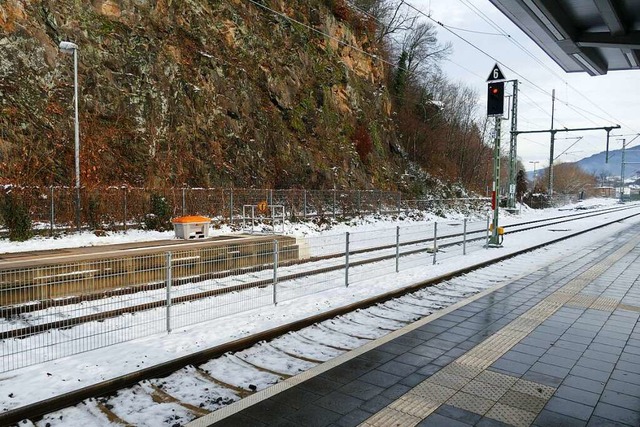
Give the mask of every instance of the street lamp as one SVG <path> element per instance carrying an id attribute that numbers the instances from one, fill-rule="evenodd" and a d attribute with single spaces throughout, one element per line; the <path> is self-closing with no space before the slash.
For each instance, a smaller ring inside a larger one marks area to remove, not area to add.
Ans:
<path id="1" fill-rule="evenodd" d="M 540 162 L 538 161 L 530 161 L 528 162 L 533 164 L 533 182 L 535 188 L 536 176 L 536 164 Z"/>
<path id="2" fill-rule="evenodd" d="M 75 211 L 76 227 L 79 232 L 80 229 L 80 172 L 79 151 L 80 147 L 79 134 L 78 100 L 78 67 L 77 54 L 78 46 L 74 43 L 66 41 L 61 41 L 59 45 L 60 50 L 64 53 L 73 54 L 74 60 L 74 99 L 75 121 L 75 175 L 76 201 Z"/>

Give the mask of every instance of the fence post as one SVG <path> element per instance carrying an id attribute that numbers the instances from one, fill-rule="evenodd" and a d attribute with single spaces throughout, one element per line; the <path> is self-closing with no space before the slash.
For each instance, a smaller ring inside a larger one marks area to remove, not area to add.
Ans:
<path id="1" fill-rule="evenodd" d="M 332 208 L 333 212 L 333 217 L 335 220 L 336 216 L 336 190 L 334 187 L 333 192 L 333 204 Z"/>
<path id="2" fill-rule="evenodd" d="M 166 256 L 166 328 L 168 333 L 172 332 L 171 331 L 171 297 L 172 275 L 172 253 L 167 251 Z"/>
<path id="3" fill-rule="evenodd" d="M 251 234 L 255 233 L 254 232 L 255 220 L 255 207 L 253 204 L 251 207 Z M 244 207 L 243 210 L 244 212 Z"/>
<path id="4" fill-rule="evenodd" d="M 345 236 L 346 238 L 345 260 L 345 287 L 348 287 L 349 283 L 348 279 L 349 267 L 349 251 L 350 233 L 348 232 L 347 231 Z"/>
<path id="5" fill-rule="evenodd" d="M 50 188 L 50 235 L 53 236 L 54 232 L 55 213 L 54 208 L 55 210 L 54 203 L 54 190 L 52 185 Z"/>
<path id="6" fill-rule="evenodd" d="M 358 190 L 357 193 L 357 202 L 358 214 L 362 213 L 361 212 L 361 190 Z"/>
<path id="7" fill-rule="evenodd" d="M 434 225 L 434 230 L 433 249 L 433 265 L 437 264 L 436 263 L 437 245 L 437 222 L 435 222 Z"/>
<path id="8" fill-rule="evenodd" d="M 306 188 L 303 192 L 303 214 L 305 221 L 307 218 L 307 192 Z"/>
<path id="9" fill-rule="evenodd" d="M 466 255 L 466 249 L 467 231 L 467 218 L 464 218 L 463 225 L 463 255 Z"/>
<path id="10" fill-rule="evenodd" d="M 489 240 L 489 230 L 490 218 L 488 214 L 486 224 L 486 240 L 485 247 L 488 248 Z"/>
<path id="11" fill-rule="evenodd" d="M 271 205 L 270 213 L 271 215 L 272 233 L 273 234 L 275 234 L 275 214 L 273 205 Z"/>
<path id="12" fill-rule="evenodd" d="M 123 222 L 123 227 L 124 231 L 127 231 L 127 218 L 128 214 L 127 209 L 127 187 L 123 188 L 124 195 L 123 196 L 124 213 Z"/>
<path id="13" fill-rule="evenodd" d="M 399 271 L 399 255 L 400 235 L 400 228 L 401 227 L 397 226 L 396 231 L 396 273 L 400 272 Z"/>
<path id="14" fill-rule="evenodd" d="M 233 187 L 230 191 L 230 201 L 229 220 L 230 224 L 233 224 L 233 204 L 234 206 L 233 195 L 234 197 Z"/>
<path id="15" fill-rule="evenodd" d="M 401 194 L 402 193 L 398 192 L 397 199 L 397 215 L 400 215 L 401 211 Z"/>
<path id="16" fill-rule="evenodd" d="M 274 253 L 273 276 L 273 304 L 277 306 L 277 293 L 278 273 L 279 253 L 279 249 L 278 240 L 274 240 Z"/>
<path id="17" fill-rule="evenodd" d="M 182 191 L 182 216 L 185 216 L 186 204 L 186 190 L 183 186 Z"/>

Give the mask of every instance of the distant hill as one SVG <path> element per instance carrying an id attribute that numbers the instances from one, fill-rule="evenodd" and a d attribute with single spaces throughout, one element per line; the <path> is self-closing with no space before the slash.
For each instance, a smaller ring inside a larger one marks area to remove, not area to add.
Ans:
<path id="1" fill-rule="evenodd" d="M 598 175 L 605 174 L 608 176 L 620 176 L 621 171 L 622 151 L 620 148 L 619 150 L 613 150 L 609 152 L 609 162 L 605 163 L 606 157 L 606 153 L 602 152 L 576 162 L 581 168 L 588 172 Z M 626 164 L 625 171 L 625 177 L 628 178 L 636 175 L 636 172 L 640 170 L 640 145 L 625 149 L 625 163 L 634 162 L 638 162 L 635 164 Z"/>
<path id="2" fill-rule="evenodd" d="M 620 176 L 621 168 L 622 149 L 610 150 L 609 155 L 609 162 L 605 163 L 606 157 L 606 152 L 601 152 L 573 163 L 575 163 L 588 173 L 594 174 L 599 177 L 603 174 L 607 176 Z M 625 177 L 628 178 L 635 176 L 637 171 L 640 171 L 640 145 L 625 149 L 625 163 L 627 163 L 625 170 Z M 541 176 L 546 172 L 546 168 L 541 168 L 536 170 L 536 175 Z M 533 175 L 532 170 L 527 173 L 528 178 L 531 179 Z M 635 164 L 628 164 L 632 162 L 638 162 Z"/>

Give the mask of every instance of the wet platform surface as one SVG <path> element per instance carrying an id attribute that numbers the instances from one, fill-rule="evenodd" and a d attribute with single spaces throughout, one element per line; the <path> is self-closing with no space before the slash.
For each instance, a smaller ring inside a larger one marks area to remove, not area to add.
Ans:
<path id="1" fill-rule="evenodd" d="M 640 234 L 627 231 L 589 248 L 580 249 L 572 256 L 415 323 L 354 351 L 191 423 L 195 426 L 462 426 L 531 426 L 640 426 Z"/>

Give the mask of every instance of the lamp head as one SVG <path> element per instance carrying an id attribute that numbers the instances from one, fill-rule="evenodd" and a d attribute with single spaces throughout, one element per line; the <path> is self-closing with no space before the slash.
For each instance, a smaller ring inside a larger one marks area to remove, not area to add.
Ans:
<path id="1" fill-rule="evenodd" d="M 66 53 L 73 53 L 76 49 L 77 51 L 78 47 L 77 44 L 71 42 L 65 41 L 61 41 L 59 45 L 60 50 L 61 50 Z"/>

